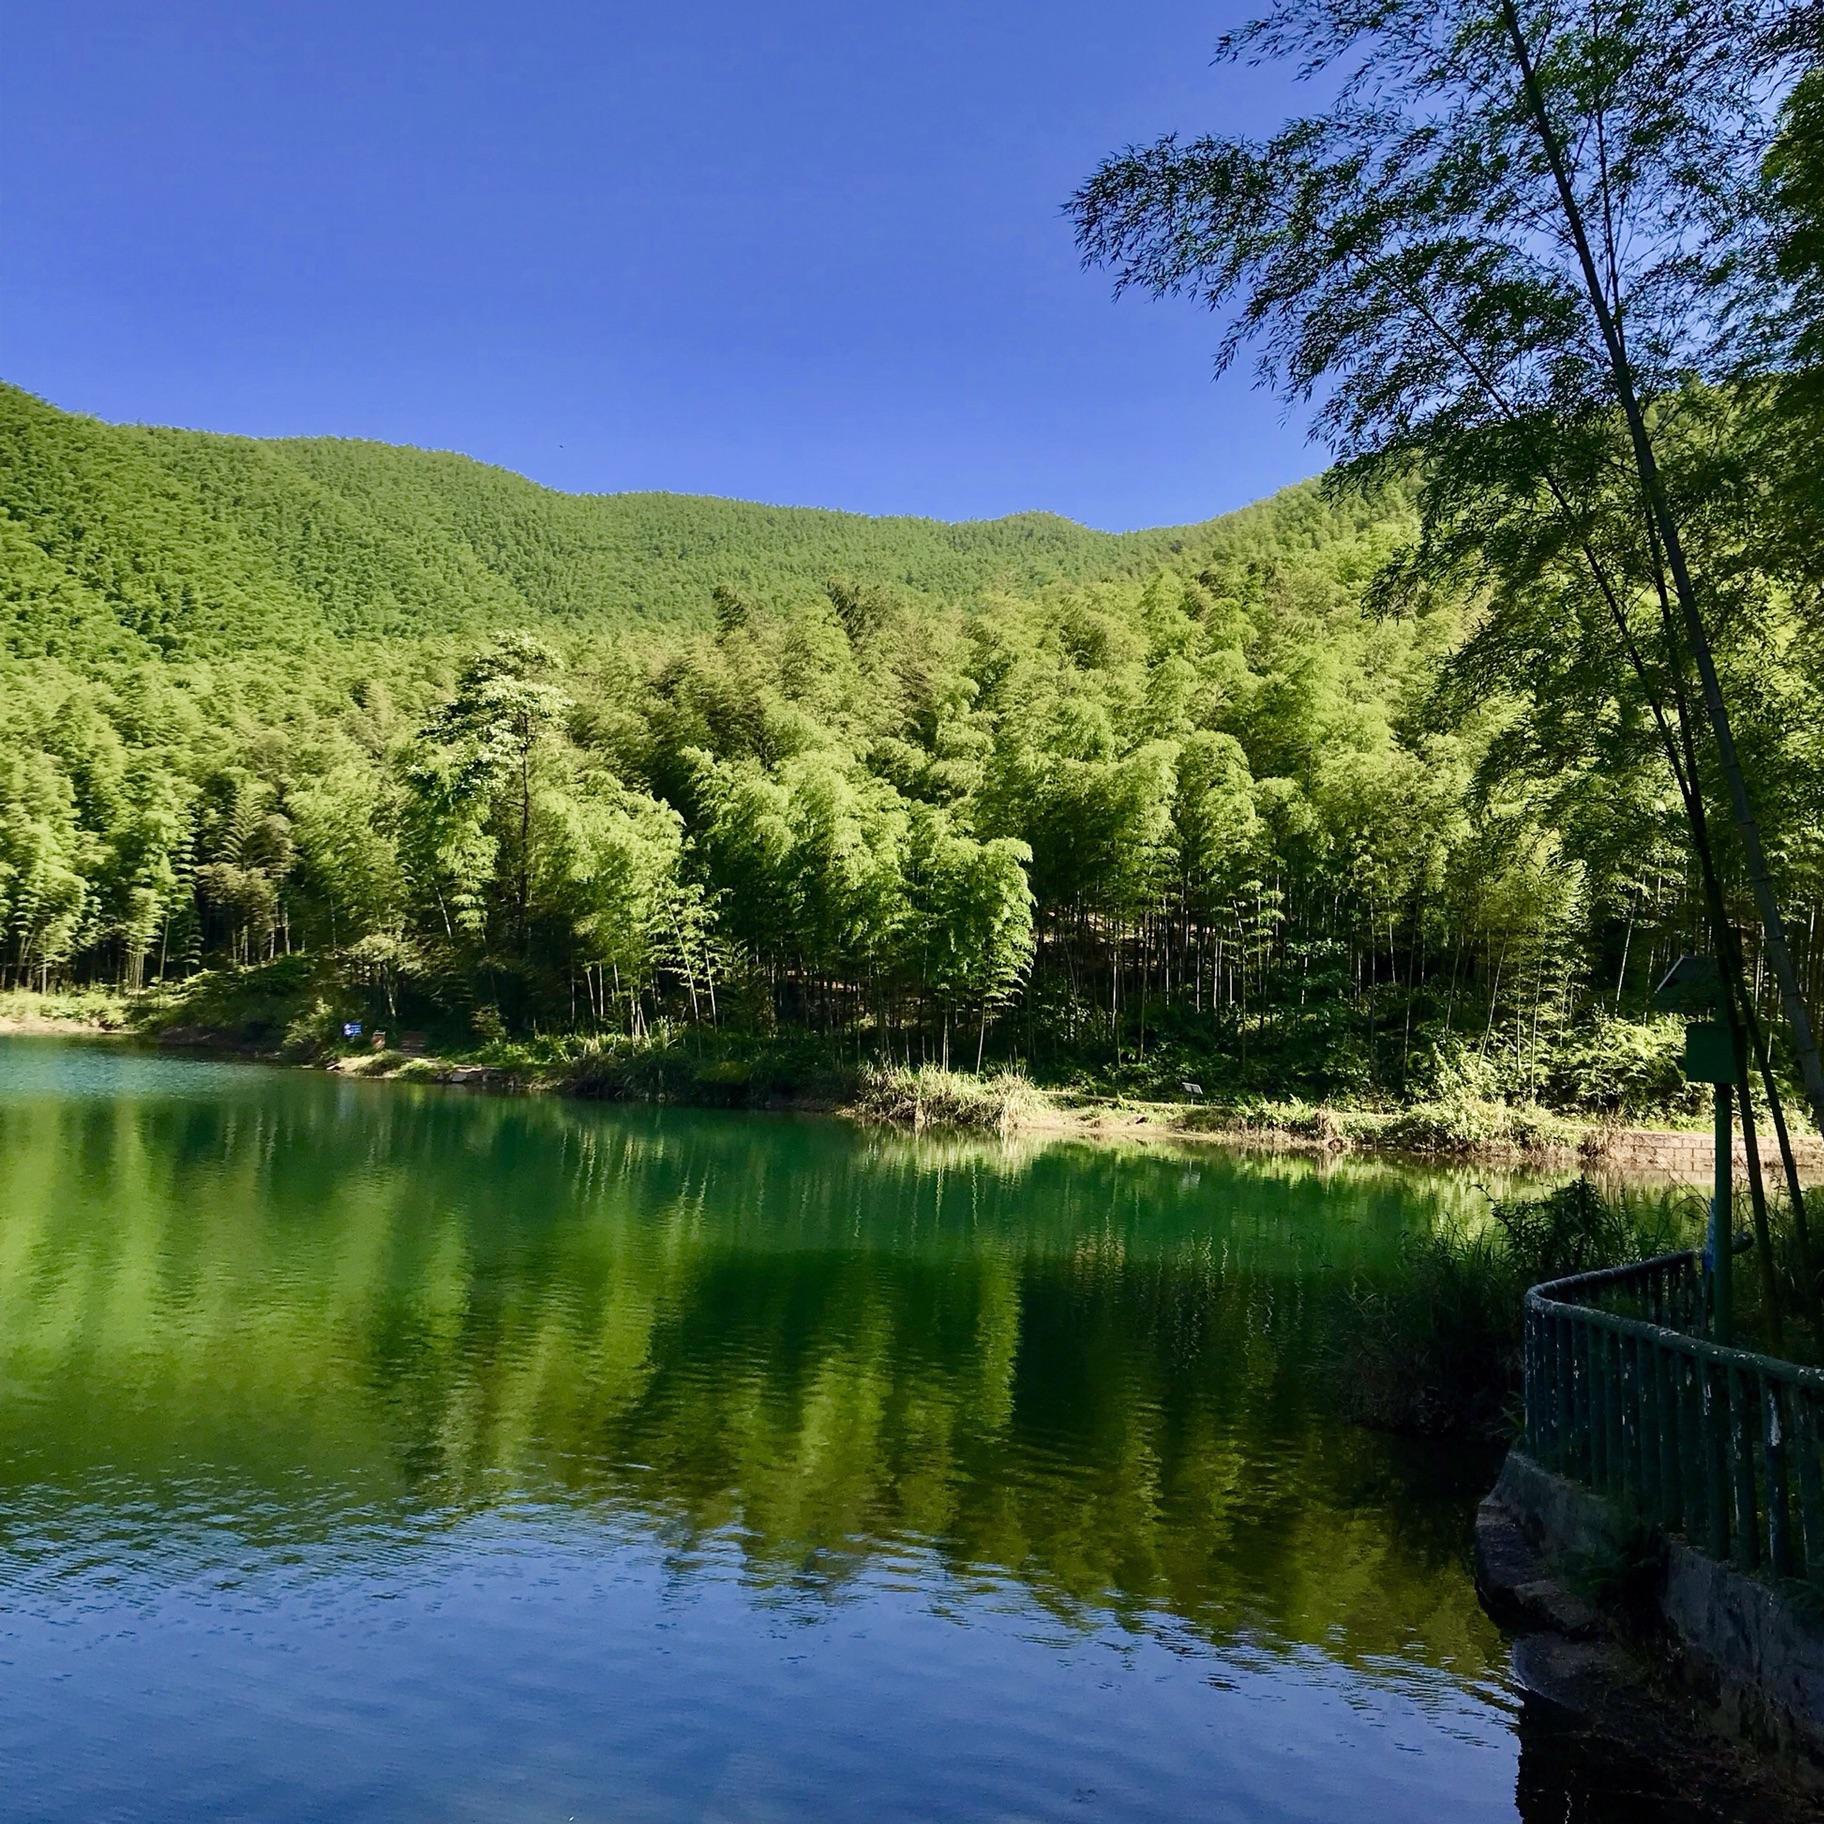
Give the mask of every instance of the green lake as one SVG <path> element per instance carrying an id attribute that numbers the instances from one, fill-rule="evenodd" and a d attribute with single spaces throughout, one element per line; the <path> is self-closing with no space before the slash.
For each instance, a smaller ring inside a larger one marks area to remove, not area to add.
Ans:
<path id="1" fill-rule="evenodd" d="M 898 1820 L 928 1819 L 1545 1820 L 1667 1817 L 1653 1779 L 1521 1692 L 1471 1586 L 1468 1524 L 1491 1460 L 1371 1435 L 1338 1418 L 1333 1341 L 1350 1297 L 1396 1267 L 1403 1234 L 1481 1199 L 1471 1177 L 1250 1156 L 918 1139 L 829 1121 L 494 1098 L 62 1041 L 0 1042 L 0 1815 L 25 1819 Z"/>

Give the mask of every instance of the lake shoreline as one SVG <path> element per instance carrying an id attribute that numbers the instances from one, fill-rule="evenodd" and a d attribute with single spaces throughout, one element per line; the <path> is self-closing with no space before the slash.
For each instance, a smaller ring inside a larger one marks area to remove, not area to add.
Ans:
<path id="1" fill-rule="evenodd" d="M 871 1816 L 1059 1815 L 1121 1771 L 1113 1819 L 1195 1814 L 1215 1783 L 1250 1793 L 1284 1769 L 1255 1739 L 1263 1702 L 1326 1707 L 1299 1739 L 1340 1743 L 1315 1805 L 1347 1783 L 1397 1797 L 1371 1824 L 1468 1811 L 1493 1820 L 1541 1749 L 1497 1626 L 1477 1605 L 1465 1540 L 1493 1455 L 1480 1438 L 1440 1445 L 1365 1430 L 1342 1401 L 1336 1354 L 1367 1291 L 1402 1282 L 1412 1239 L 1477 1218 L 1489 1174 L 1179 1150 L 902 1136 L 829 1121 L 362 1086 L 354 1076 L 73 1032 L 0 1045 L 0 1179 L 9 1185 L 5 1408 L 19 1514 L 8 1538 L 10 1783 L 32 1817 L 199 1816 L 226 1790 L 236 1815 L 272 1815 L 274 1792 L 306 1792 L 280 1824 L 349 1808 L 402 1816 L 473 1789 L 561 1818 L 612 1747 L 617 1790 L 679 1792 L 692 1756 L 712 1761 L 689 1816 L 751 1789 L 802 1816 L 877 1755 L 849 1824 Z M 113 1701 L 121 1688 L 153 1692 L 162 1753 L 142 1761 L 145 1710 Z M 674 1739 L 705 1694 L 723 1694 L 712 1738 Z M 95 1799 L 71 1771 L 70 1735 L 113 1782 Z M 1044 1733 L 1009 1735 L 1009 1704 L 1026 1693 Z M 817 1757 L 788 1793 L 773 1767 Z M 333 1752 L 325 1799 L 302 1783 Z M 511 1730 L 507 1782 L 485 1784 Z M 879 1707 L 850 1694 L 892 1679 Z"/>
<path id="2" fill-rule="evenodd" d="M 1209 1145 L 1240 1150 L 1536 1167 L 1708 1182 L 1712 1142 L 1706 1130 L 1623 1125 L 1559 1116 L 1515 1121 L 1508 1133 L 1431 1135 L 1403 1114 L 1328 1103 L 1302 1107 L 1288 1120 L 1202 1101 L 1148 1102 L 1031 1085 L 1005 1117 L 958 1121 L 926 1117 L 916 1102 L 887 1110 L 858 1098 L 804 1087 L 748 1095 L 738 1081 L 676 1086 L 642 1094 L 621 1084 L 605 1087 L 559 1067 L 504 1065 L 475 1057 L 390 1051 L 299 1058 L 225 1034 L 184 1027 L 148 1032 L 106 1015 L 21 1008 L 18 998 L 0 1014 L 0 1035 L 110 1037 L 163 1047 L 205 1050 L 225 1057 L 323 1070 L 361 1080 L 418 1082 L 512 1094 L 560 1094 L 586 1099 L 824 1114 L 867 1125 L 992 1128 L 1003 1133 L 1102 1144 Z M 1795 1135 L 1806 1176 L 1824 1180 L 1824 1142 Z"/>

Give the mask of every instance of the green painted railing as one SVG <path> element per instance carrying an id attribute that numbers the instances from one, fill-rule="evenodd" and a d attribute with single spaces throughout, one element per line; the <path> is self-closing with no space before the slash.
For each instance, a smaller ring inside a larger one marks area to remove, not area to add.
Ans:
<path id="1" fill-rule="evenodd" d="M 1721 1560 L 1778 1577 L 1804 1576 L 1824 1588 L 1824 1371 L 1711 1342 L 1695 1332 L 1705 1321 L 1705 1274 L 1696 1253 L 1682 1252 L 1540 1284 L 1526 1295 L 1524 1342 L 1525 1430 L 1528 1452 L 1542 1465 L 1638 1511 L 1648 1522 Z"/>

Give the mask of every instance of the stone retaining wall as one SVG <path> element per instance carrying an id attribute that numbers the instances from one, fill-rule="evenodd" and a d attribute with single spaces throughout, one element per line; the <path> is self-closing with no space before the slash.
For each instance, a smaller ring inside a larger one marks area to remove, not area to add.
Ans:
<path id="1" fill-rule="evenodd" d="M 1620 1129 L 1592 1131 L 1582 1150 L 1589 1162 L 1618 1170 L 1654 1172 L 1708 1185 L 1713 1173 L 1714 1141 L 1708 1133 Z M 1795 1160 L 1806 1178 L 1824 1178 L 1824 1142 L 1809 1136 L 1793 1135 Z M 1762 1171 L 1771 1179 L 1777 1179 L 1780 1171 L 1777 1151 L 1770 1132 L 1761 1137 Z M 1746 1158 L 1739 1136 L 1733 1146 L 1737 1177 L 1746 1177 Z"/>
<path id="2" fill-rule="evenodd" d="M 1813 1611 L 1761 1579 L 1721 1563 L 1677 1540 L 1666 1541 L 1649 1592 L 1658 1627 L 1673 1646 L 1681 1681 L 1709 1700 L 1720 1718 L 1743 1737 L 1792 1753 L 1815 1769 L 1824 1770 L 1824 1626 Z M 1493 1493 L 1483 1502 L 1477 1522 L 1477 1573 L 1486 1606 L 1502 1620 L 1522 1611 L 1540 1625 L 1575 1634 L 1595 1621 L 1557 1585 L 1551 1567 L 1623 1560 L 1637 1551 L 1637 1531 L 1617 1509 L 1582 1486 L 1544 1470 L 1522 1451 L 1510 1450 Z M 1516 1534 L 1539 1555 L 1535 1562 L 1515 1547 Z"/>

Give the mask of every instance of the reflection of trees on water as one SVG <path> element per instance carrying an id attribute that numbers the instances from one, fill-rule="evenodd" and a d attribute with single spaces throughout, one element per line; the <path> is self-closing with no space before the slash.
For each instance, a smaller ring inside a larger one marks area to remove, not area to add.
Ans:
<path id="1" fill-rule="evenodd" d="M 1322 1364 L 1352 1280 L 1390 1270 L 1405 1229 L 1476 1201 L 1468 1184 L 1367 1165 L 902 1139 L 825 1124 L 484 1100 L 249 1074 L 249 1089 L 209 1099 L 40 1100 L 0 1106 L 0 1175 L 14 1193 L 0 1230 L 0 1438 L 16 1498 L 54 1507 L 107 1487 L 166 1502 L 199 1485 L 257 1542 L 328 1537 L 350 1512 L 461 1516 L 510 1495 L 642 1527 L 687 1552 L 714 1531 L 737 1540 L 749 1578 L 823 1587 L 915 1545 L 963 1574 L 1003 1568 L 1061 1613 L 1170 1611 L 1206 1634 L 1307 1642 L 1362 1665 L 1389 1653 L 1483 1670 L 1497 1646 L 1467 1587 L 1459 1503 L 1390 1445 L 1334 1424 Z"/>

